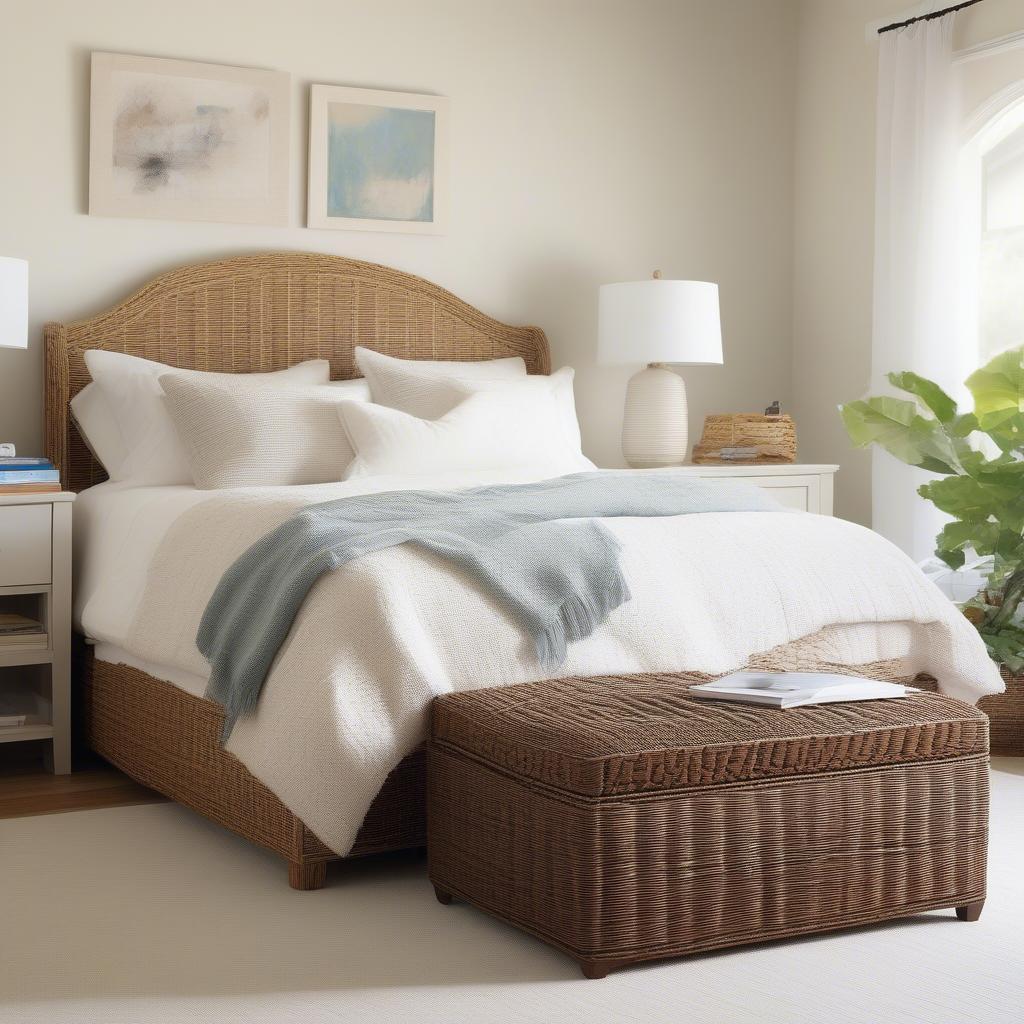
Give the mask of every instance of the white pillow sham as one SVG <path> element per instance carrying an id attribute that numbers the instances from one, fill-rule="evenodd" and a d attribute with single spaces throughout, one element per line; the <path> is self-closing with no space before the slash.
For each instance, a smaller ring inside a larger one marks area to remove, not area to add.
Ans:
<path id="1" fill-rule="evenodd" d="M 112 480 L 122 479 L 124 464 L 128 454 L 115 418 L 99 385 L 93 380 L 70 401 L 71 415 L 87 447 L 103 467 Z"/>
<path id="2" fill-rule="evenodd" d="M 564 367 L 549 375 L 529 375 L 524 378 L 451 380 L 446 382 L 447 390 L 438 387 L 438 401 L 445 401 L 452 409 L 472 393 L 510 390 L 522 404 L 523 418 L 539 415 L 548 416 L 553 413 L 561 425 L 561 433 L 566 444 L 575 452 L 580 452 L 582 443 L 574 396 L 574 368 Z M 550 404 L 552 409 L 543 408 Z"/>
<path id="3" fill-rule="evenodd" d="M 251 374 L 218 373 L 180 369 L 160 363 L 120 353 L 89 349 L 84 357 L 92 379 L 99 387 L 117 426 L 126 455 L 113 479 L 153 485 L 191 483 L 192 477 L 187 457 L 164 405 L 164 392 L 160 383 L 160 376 L 171 374 L 184 378 L 245 381 L 251 386 L 269 386 L 327 383 L 329 379 L 329 364 L 327 360 L 308 361 L 278 372 Z"/>
<path id="4" fill-rule="evenodd" d="M 303 387 L 280 386 L 252 388 L 231 380 L 208 381 L 167 373 L 160 378 L 167 409 L 187 456 L 192 480 L 199 489 L 293 485 L 339 481 L 355 454 L 339 421 L 338 406 L 364 404 L 369 397 L 365 382 L 358 380 Z"/>
<path id="5" fill-rule="evenodd" d="M 401 359 L 389 356 L 361 347 L 355 347 L 354 354 L 356 365 L 368 382 L 373 402 L 408 413 L 419 418 L 435 419 L 449 411 L 459 400 L 451 400 L 448 389 L 439 395 L 437 383 L 455 380 L 494 379 L 512 379 L 526 376 L 526 366 L 522 357 L 514 357 L 473 362 L 427 361 Z"/>
<path id="6" fill-rule="evenodd" d="M 532 470 L 549 477 L 596 468 L 565 437 L 564 420 L 556 402 L 549 400 L 525 401 L 514 387 L 493 391 L 482 391 L 466 397 L 457 407 L 434 421 L 375 404 L 343 402 L 338 411 L 356 456 L 344 479 L 390 474 L 413 476 L 462 471 L 509 470 Z"/>

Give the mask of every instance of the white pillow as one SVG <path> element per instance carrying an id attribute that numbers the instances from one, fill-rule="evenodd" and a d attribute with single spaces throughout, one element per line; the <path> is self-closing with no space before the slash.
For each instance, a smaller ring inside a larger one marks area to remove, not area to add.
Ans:
<path id="1" fill-rule="evenodd" d="M 366 384 L 360 380 L 305 387 L 251 387 L 232 379 L 211 381 L 167 373 L 160 378 L 167 409 L 187 455 L 192 478 L 199 489 L 293 485 L 339 481 L 355 455 L 337 416 L 339 405 L 366 402 Z"/>
<path id="2" fill-rule="evenodd" d="M 327 387 L 345 392 L 344 398 L 356 401 L 371 402 L 370 387 L 364 378 L 355 378 L 347 380 L 328 381 Z"/>
<path id="3" fill-rule="evenodd" d="M 475 393 L 437 420 L 419 419 L 401 411 L 374 404 L 347 402 L 340 404 L 339 413 L 356 456 L 344 479 L 390 474 L 423 475 L 462 471 L 497 470 L 529 470 L 550 476 L 595 469 L 594 465 L 565 439 L 564 422 L 556 403 L 549 401 L 524 401 L 514 388 Z"/>
<path id="4" fill-rule="evenodd" d="M 93 380 L 70 401 L 71 415 L 87 447 L 113 480 L 122 479 L 123 467 L 128 454 L 116 421 L 103 393 L 98 384 Z"/>
<path id="5" fill-rule="evenodd" d="M 92 379 L 97 383 L 117 424 L 127 455 L 114 479 L 128 479 L 137 484 L 188 484 L 192 479 L 187 458 L 164 406 L 164 394 L 158 378 L 169 373 L 186 378 L 246 380 L 251 386 L 287 384 L 292 385 L 326 383 L 329 379 L 329 363 L 325 360 L 308 361 L 278 372 L 255 374 L 230 374 L 180 369 L 156 362 L 115 352 L 88 350 L 84 358 Z"/>
<path id="6" fill-rule="evenodd" d="M 474 362 L 455 362 L 408 360 L 387 356 L 362 347 L 356 347 L 354 351 L 355 362 L 369 384 L 373 402 L 403 411 L 419 418 L 435 419 L 449 411 L 458 402 L 451 399 L 447 388 L 442 396 L 437 387 L 439 381 L 506 378 L 522 377 L 526 375 L 526 366 L 522 357 L 515 357 Z"/>
<path id="7" fill-rule="evenodd" d="M 451 392 L 438 391 L 439 400 L 446 401 L 452 409 L 472 393 L 511 390 L 523 406 L 523 417 L 538 415 L 536 406 L 551 403 L 559 421 L 565 443 L 575 452 L 580 452 L 582 442 L 574 398 L 574 368 L 564 367 L 549 375 L 531 375 L 521 378 L 466 380 L 452 380 L 447 382 Z M 548 415 L 548 410 L 543 410 L 542 415 Z"/>

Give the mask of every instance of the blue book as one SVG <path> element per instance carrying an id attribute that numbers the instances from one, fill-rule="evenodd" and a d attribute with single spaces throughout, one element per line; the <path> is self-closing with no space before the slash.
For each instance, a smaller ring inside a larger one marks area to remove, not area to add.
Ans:
<path id="1" fill-rule="evenodd" d="M 0 485 L 9 484 L 34 483 L 59 483 L 60 475 L 57 469 L 30 469 L 28 470 L 0 470 Z"/>
<path id="2" fill-rule="evenodd" d="M 53 469 L 52 463 L 48 459 L 44 458 L 12 457 L 0 457 L 0 472 L 13 469 Z"/>

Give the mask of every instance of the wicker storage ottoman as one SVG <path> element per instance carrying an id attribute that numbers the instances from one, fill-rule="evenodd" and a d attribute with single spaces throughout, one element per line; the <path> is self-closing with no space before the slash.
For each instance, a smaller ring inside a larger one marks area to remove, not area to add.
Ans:
<path id="1" fill-rule="evenodd" d="M 551 943 L 578 960 L 588 978 L 630 963 L 880 921 L 931 909 L 953 907 L 963 920 L 977 920 L 984 900 L 988 807 L 988 720 L 968 704 L 927 692 L 900 699 L 781 710 L 689 698 L 690 675 L 665 674 L 551 681 L 446 695 L 434 701 L 428 759 L 428 843 L 430 876 L 441 903 L 460 898 Z"/>

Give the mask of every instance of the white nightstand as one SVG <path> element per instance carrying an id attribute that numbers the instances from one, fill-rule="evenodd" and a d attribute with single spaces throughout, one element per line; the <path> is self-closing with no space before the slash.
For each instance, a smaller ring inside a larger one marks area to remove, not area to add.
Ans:
<path id="1" fill-rule="evenodd" d="M 0 693 L 28 716 L 24 725 L 0 728 L 0 743 L 44 739 L 52 741 L 50 765 L 55 774 L 70 773 L 71 533 L 72 493 L 0 494 L 0 610 L 13 611 L 39 618 L 46 628 L 46 641 L 36 646 L 0 646 Z"/>
<path id="2" fill-rule="evenodd" d="M 781 504 L 802 510 L 827 515 L 833 515 L 833 478 L 839 466 L 830 464 L 794 464 L 726 465 L 719 464 L 703 465 L 692 464 L 681 467 L 677 470 L 702 478 L 743 480 L 770 490 L 772 494 Z"/>

